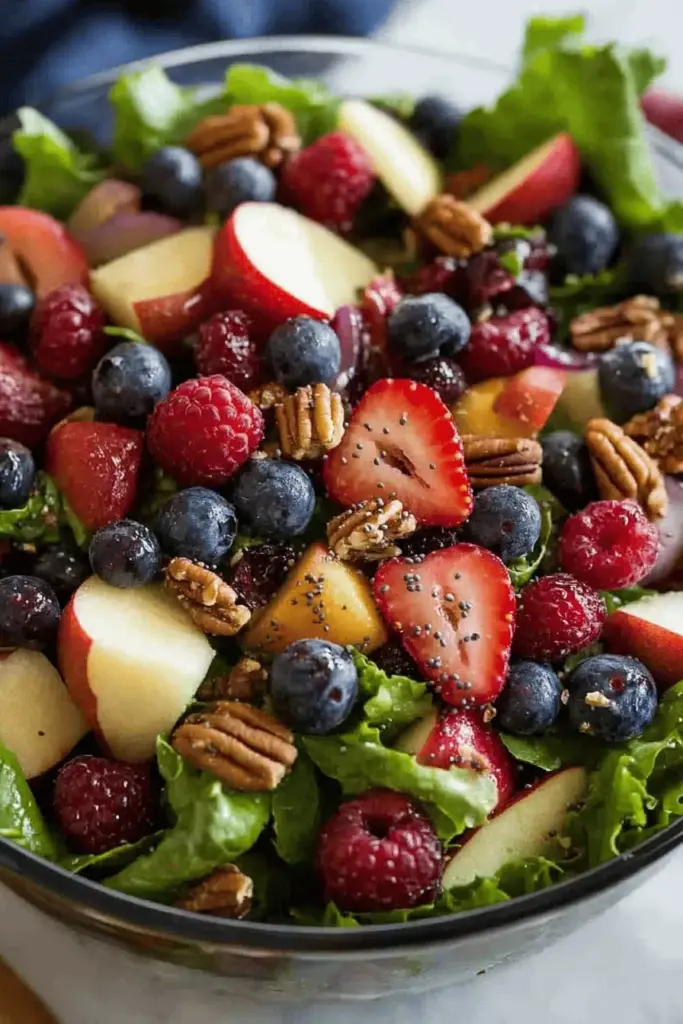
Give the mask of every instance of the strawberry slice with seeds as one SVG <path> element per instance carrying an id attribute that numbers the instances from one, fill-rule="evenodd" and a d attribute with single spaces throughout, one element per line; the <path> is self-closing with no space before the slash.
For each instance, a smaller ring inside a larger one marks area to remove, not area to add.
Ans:
<path id="1" fill-rule="evenodd" d="M 405 649 L 418 664 L 444 701 L 457 707 L 482 705 L 495 699 L 502 690 L 507 672 L 515 621 L 515 597 L 508 573 L 502 562 L 489 551 L 472 544 L 458 544 L 431 553 L 420 562 L 399 558 L 384 563 L 375 575 L 373 586 L 375 601 L 390 627 L 400 638 Z"/>
<path id="2" fill-rule="evenodd" d="M 457 526 L 470 515 L 473 499 L 465 467 L 462 445 L 450 412 L 435 392 L 427 386 L 410 380 L 382 379 L 370 387 L 353 412 L 341 443 L 327 458 L 324 468 L 324 481 L 330 496 L 347 507 L 373 498 L 398 499 L 425 525 Z"/>

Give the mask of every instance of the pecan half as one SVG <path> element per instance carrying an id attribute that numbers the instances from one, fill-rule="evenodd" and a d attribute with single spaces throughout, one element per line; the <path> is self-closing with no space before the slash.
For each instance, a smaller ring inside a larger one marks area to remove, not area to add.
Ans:
<path id="1" fill-rule="evenodd" d="M 453 195 L 443 194 L 432 199 L 414 221 L 415 227 L 447 256 L 467 257 L 481 250 L 492 240 L 493 228 L 481 214 L 468 204 L 457 199 Z"/>
<path id="2" fill-rule="evenodd" d="M 268 411 L 275 408 L 275 406 L 286 398 L 288 393 L 284 387 L 277 382 L 269 382 L 249 392 L 248 396 L 253 403 L 262 411 Z"/>
<path id="3" fill-rule="evenodd" d="M 570 325 L 572 345 L 579 351 L 592 352 L 603 352 L 613 348 L 620 341 L 642 340 L 665 349 L 669 349 L 674 322 L 673 316 L 661 308 L 658 298 L 640 295 L 610 307 L 601 307 L 574 318 Z"/>
<path id="4" fill-rule="evenodd" d="M 673 394 L 664 396 L 652 410 L 633 417 L 623 428 L 627 435 L 637 441 L 654 460 L 664 474 L 678 475 L 683 474 L 683 398 Z"/>
<path id="5" fill-rule="evenodd" d="M 228 675 L 218 676 L 203 683 L 197 694 L 197 698 L 202 701 L 214 701 L 224 699 L 252 702 L 258 700 L 263 694 L 268 676 L 267 672 L 258 661 L 250 657 L 246 656 L 240 659 Z"/>
<path id="6" fill-rule="evenodd" d="M 462 441 L 466 466 L 473 490 L 480 490 L 502 484 L 521 486 L 540 483 L 542 478 L 542 446 L 536 441 L 525 438 L 490 438 L 473 435 L 462 435 Z"/>
<path id="7" fill-rule="evenodd" d="M 417 520 L 410 512 L 404 509 L 402 503 L 395 499 L 385 502 L 381 499 L 373 499 L 342 513 L 331 520 L 326 527 L 330 549 L 343 561 L 377 561 L 398 556 L 402 551 L 394 542 L 411 535 L 417 528 Z"/>
<path id="8" fill-rule="evenodd" d="M 203 168 L 210 170 L 227 161 L 244 156 L 254 156 L 271 169 L 278 167 L 286 157 L 298 151 L 302 144 L 293 115 L 279 103 L 267 103 L 262 105 L 235 105 L 224 114 L 208 116 L 201 121 L 185 140 L 185 145 L 197 156 Z"/>
<path id="9" fill-rule="evenodd" d="M 246 703 L 219 701 L 206 710 L 188 716 L 173 734 L 172 745 L 179 755 L 194 767 L 211 773 L 232 789 L 243 791 L 269 791 L 277 787 L 296 760 L 297 753 L 292 732 L 268 714 Z"/>
<path id="10" fill-rule="evenodd" d="M 201 914 L 237 919 L 241 919 L 247 916 L 252 906 L 253 888 L 253 881 L 241 872 L 233 863 L 218 868 L 210 875 L 189 890 L 186 896 L 176 902 L 178 908 Z"/>
<path id="11" fill-rule="evenodd" d="M 202 565 L 185 558 L 173 558 L 165 570 L 165 585 L 178 599 L 191 616 L 197 626 L 206 633 L 212 635 L 233 636 L 243 628 L 252 616 L 250 610 L 239 603 L 235 591 L 214 572 Z"/>
<path id="12" fill-rule="evenodd" d="M 651 457 L 631 438 L 627 436 L 622 428 L 607 419 L 593 419 L 587 423 L 585 439 L 601 498 L 618 500 L 631 499 L 639 503 L 651 520 L 663 517 L 667 512 L 668 500 L 661 471 Z"/>
<path id="13" fill-rule="evenodd" d="M 282 454 L 295 460 L 316 459 L 340 444 L 344 431 L 344 411 L 341 396 L 322 383 L 299 387 L 293 395 L 289 395 L 275 406 L 276 423 L 278 428 Z"/>

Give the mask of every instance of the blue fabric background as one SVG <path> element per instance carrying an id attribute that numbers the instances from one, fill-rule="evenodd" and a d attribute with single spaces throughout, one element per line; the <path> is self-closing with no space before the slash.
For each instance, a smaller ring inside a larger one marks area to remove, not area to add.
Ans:
<path id="1" fill-rule="evenodd" d="M 130 0 L 126 3 L 79 0 L 0 0 L 0 109 L 7 111 L 24 102 L 33 102 L 62 85 L 108 67 L 180 47 L 227 38 L 243 38 L 260 35 L 309 33 L 353 35 L 366 35 L 376 28 L 389 13 L 396 0 Z"/>

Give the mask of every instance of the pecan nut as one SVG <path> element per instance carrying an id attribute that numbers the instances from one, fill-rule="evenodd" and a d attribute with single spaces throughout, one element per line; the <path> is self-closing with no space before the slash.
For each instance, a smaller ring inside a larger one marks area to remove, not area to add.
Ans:
<path id="1" fill-rule="evenodd" d="M 343 561 L 377 561 L 398 556 L 402 551 L 394 542 L 409 536 L 417 530 L 417 520 L 396 498 L 385 503 L 382 499 L 372 499 L 340 514 L 328 522 L 327 533 L 330 549 Z"/>
<path id="2" fill-rule="evenodd" d="M 542 446 L 535 440 L 524 438 L 489 438 L 476 435 L 462 435 L 462 439 L 466 467 L 473 490 L 480 490 L 502 484 L 521 486 L 540 483 L 542 479 Z"/>
<path id="3" fill-rule="evenodd" d="M 676 395 L 665 395 L 651 411 L 634 416 L 623 428 L 626 434 L 638 442 L 653 459 L 664 474 L 683 475 L 683 399 Z"/>
<path id="4" fill-rule="evenodd" d="M 206 567 L 185 558 L 173 558 L 165 570 L 165 585 L 178 599 L 191 616 L 196 625 L 206 633 L 213 635 L 232 636 L 239 632 L 251 618 L 251 611 L 246 607 L 239 604 L 235 591 L 215 573 Z"/>
<path id="5" fill-rule="evenodd" d="M 322 383 L 299 387 L 293 395 L 289 395 L 275 406 L 276 423 L 278 428 L 282 454 L 296 460 L 320 458 L 325 452 L 333 449 L 340 444 L 344 431 L 344 411 L 341 396 Z"/>
<path id="6" fill-rule="evenodd" d="M 416 229 L 427 238 L 446 255 L 458 257 L 467 257 L 481 250 L 490 243 L 493 236 L 493 228 L 485 218 L 471 206 L 448 194 L 442 194 L 431 200 L 414 221 Z"/>
<path id="7" fill-rule="evenodd" d="M 258 661 L 250 657 L 246 656 L 241 658 L 231 670 L 228 675 L 218 676 L 203 683 L 197 694 L 198 700 L 211 702 L 223 699 L 251 702 L 257 701 L 263 694 L 268 676 L 267 672 Z"/>
<path id="8" fill-rule="evenodd" d="M 210 170 L 229 160 L 245 156 L 254 156 L 270 168 L 277 168 L 288 156 L 300 150 L 301 141 L 293 115 L 279 103 L 268 103 L 261 105 L 235 105 L 224 114 L 208 116 L 201 121 L 185 140 L 186 145 L 198 158 L 203 168 Z"/>
<path id="9" fill-rule="evenodd" d="M 210 875 L 191 888 L 184 897 L 175 902 L 178 908 L 196 913 L 235 919 L 241 919 L 247 916 L 251 909 L 253 894 L 253 881 L 242 873 L 236 865 L 229 864 L 218 868 Z"/>
<path id="10" fill-rule="evenodd" d="M 262 412 L 267 412 L 273 409 L 286 398 L 288 393 L 284 387 L 277 382 L 269 382 L 249 392 L 248 397 Z"/>
<path id="11" fill-rule="evenodd" d="M 621 427 L 606 419 L 593 419 L 587 423 L 585 439 L 601 498 L 617 500 L 631 499 L 639 503 L 651 520 L 661 518 L 667 513 L 668 501 L 662 473 L 650 455 L 625 433 Z"/>
<path id="12" fill-rule="evenodd" d="M 575 317 L 570 324 L 571 341 L 575 349 L 586 352 L 602 352 L 612 349 L 618 342 L 640 340 L 668 350 L 674 325 L 674 317 L 666 311 L 661 309 L 658 298 L 640 295 L 610 307 L 602 307 Z"/>
<path id="13" fill-rule="evenodd" d="M 292 732 L 267 713 L 248 704 L 230 701 L 219 701 L 205 710 L 189 715 L 173 734 L 172 743 L 178 754 L 194 767 L 211 773 L 232 789 L 242 791 L 270 791 L 277 787 L 296 760 L 297 752 Z"/>

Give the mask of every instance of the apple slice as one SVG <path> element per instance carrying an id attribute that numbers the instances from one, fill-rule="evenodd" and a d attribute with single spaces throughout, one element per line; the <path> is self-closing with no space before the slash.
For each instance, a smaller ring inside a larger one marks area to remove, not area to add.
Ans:
<path id="1" fill-rule="evenodd" d="M 331 319 L 340 306 L 354 303 L 358 294 L 378 273 L 376 265 L 364 254 L 323 226 L 291 210 L 274 203 L 242 203 L 233 213 L 221 230 L 216 240 L 212 277 L 214 288 L 218 296 L 246 310 L 273 327 L 291 317 L 307 315 L 317 319 Z"/>
<path id="2" fill-rule="evenodd" d="M 157 735 L 171 729 L 205 677 L 214 653 L 205 635 L 197 628 L 178 602 L 159 585 L 152 585 L 135 590 L 119 590 L 92 576 L 76 591 L 62 616 L 58 641 L 58 663 L 73 699 L 111 756 L 123 761 L 140 762 L 153 756 Z"/>
<path id="3" fill-rule="evenodd" d="M 660 89 L 651 89 L 641 97 L 641 106 L 647 120 L 665 133 L 683 144 L 683 97 Z"/>
<path id="4" fill-rule="evenodd" d="M 544 220 L 552 210 L 562 205 L 577 191 L 581 172 L 580 155 L 572 139 L 566 132 L 562 132 L 541 145 L 469 197 L 467 202 L 492 223 L 536 224 Z"/>
<path id="5" fill-rule="evenodd" d="M 443 888 L 448 889 L 469 884 L 477 877 L 484 878 L 493 876 L 508 862 L 515 859 L 542 855 L 562 830 L 569 810 L 583 799 L 587 785 L 587 773 L 582 767 L 566 769 L 551 775 L 530 789 L 522 792 L 499 813 L 484 825 L 472 833 L 448 863 L 443 876 Z"/>
<path id="6" fill-rule="evenodd" d="M 74 703 L 57 670 L 43 654 L 35 650 L 19 649 L 0 653 L 0 741 L 15 754 L 26 778 L 31 779 L 51 769 L 64 758 L 87 732 L 87 726 L 81 712 Z"/>
<path id="7" fill-rule="evenodd" d="M 68 222 L 68 228 L 74 238 L 84 243 L 89 233 L 105 222 L 117 212 L 131 212 L 140 210 L 142 196 L 141 191 L 136 185 L 119 179 L 108 178 L 93 187 L 79 203 Z"/>
<path id="8" fill-rule="evenodd" d="M 95 296 L 111 318 L 118 324 L 142 334 L 149 341 L 160 342 L 177 340 L 193 328 L 188 326 L 187 306 L 199 292 L 210 272 L 213 248 L 214 230 L 207 226 L 190 228 L 137 249 L 93 271 L 91 277 L 91 287 Z M 198 311 L 201 303 L 195 299 Z M 161 313 L 157 321 L 155 311 Z"/>
<path id="9" fill-rule="evenodd" d="M 86 258 L 79 245 L 62 224 L 46 213 L 19 206 L 13 207 L 1 206 L 0 211 L 0 234 L 11 247 L 13 253 L 40 298 L 59 285 L 77 283 L 88 285 L 89 270 Z"/>
<path id="10" fill-rule="evenodd" d="M 410 216 L 415 216 L 421 212 L 430 200 L 441 192 L 442 176 L 438 163 L 413 134 L 395 118 L 362 100 L 353 99 L 342 102 L 338 116 L 338 127 L 351 136 L 361 145 L 370 159 L 377 176 L 402 209 Z"/>
<path id="11" fill-rule="evenodd" d="M 565 423 L 575 431 L 583 433 L 588 422 L 595 418 L 604 418 L 606 414 L 602 400 L 597 368 L 592 368 L 567 373 L 564 389 L 557 403 L 556 409 L 560 422 Z"/>
<path id="12" fill-rule="evenodd" d="M 153 211 L 117 211 L 117 212 L 83 236 L 82 243 L 90 265 L 94 267 L 117 259 L 135 250 L 181 231 L 183 227 L 182 221 Z"/>
<path id="13" fill-rule="evenodd" d="M 665 689 L 683 679 L 683 592 L 673 591 L 646 597 L 626 605 L 609 615 L 605 623 L 603 639 L 610 651 L 635 657 L 647 667 L 661 688 Z"/>
<path id="14" fill-rule="evenodd" d="M 496 414 L 504 418 L 527 424 L 535 430 L 540 430 L 549 419 L 565 386 L 567 378 L 567 371 L 542 366 L 532 366 L 519 372 L 509 379 L 494 402 L 493 409 Z"/>
<path id="15" fill-rule="evenodd" d="M 683 481 L 677 477 L 665 476 L 665 484 L 668 500 L 667 514 L 655 522 L 660 542 L 657 560 L 653 569 L 641 583 L 642 587 L 652 587 L 662 590 L 681 590 L 681 574 L 683 570 Z"/>

